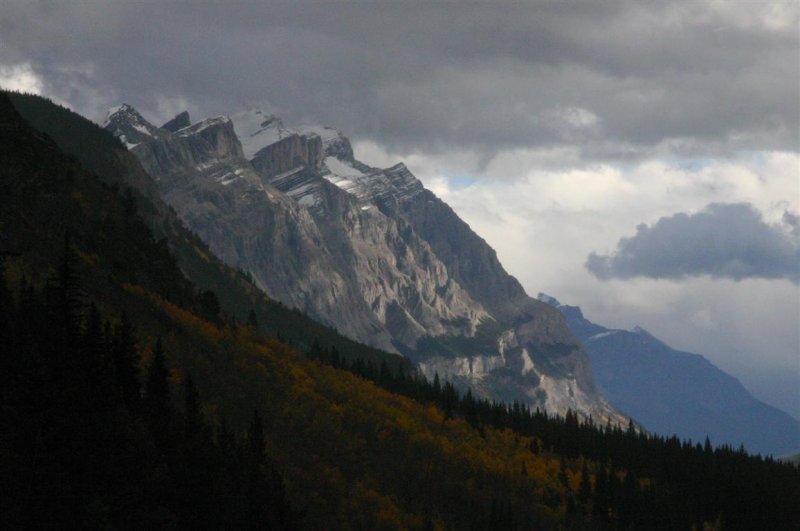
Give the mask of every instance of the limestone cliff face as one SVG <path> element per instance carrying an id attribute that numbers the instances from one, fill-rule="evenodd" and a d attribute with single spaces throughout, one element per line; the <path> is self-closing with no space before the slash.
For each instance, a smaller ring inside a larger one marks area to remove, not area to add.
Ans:
<path id="1" fill-rule="evenodd" d="M 264 176 L 272 176 L 286 172 L 302 166 L 317 170 L 322 163 L 323 149 L 321 137 L 314 134 L 293 134 L 260 149 L 251 160 L 253 167 Z"/>
<path id="2" fill-rule="evenodd" d="M 128 107 L 111 114 L 106 127 L 119 136 L 125 135 L 129 148 L 156 179 L 165 199 L 226 263 L 250 272 L 258 284 L 271 296 L 314 317 L 365 343 L 411 357 L 429 377 L 436 373 L 489 398 L 521 401 L 562 414 L 570 407 L 595 418 L 621 420 L 617 413 L 607 406 L 594 387 L 588 360 L 557 310 L 528 296 L 516 280 L 505 272 L 493 250 L 401 164 L 386 169 L 372 168 L 355 160 L 350 142 L 338 130 L 317 126 L 288 128 L 277 118 L 257 110 L 186 125 L 180 116 L 169 123 L 174 131 L 154 127 Z"/>

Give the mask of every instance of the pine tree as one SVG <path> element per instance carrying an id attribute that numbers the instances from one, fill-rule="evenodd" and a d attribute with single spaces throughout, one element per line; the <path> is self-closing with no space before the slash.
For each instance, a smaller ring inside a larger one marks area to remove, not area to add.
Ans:
<path id="1" fill-rule="evenodd" d="M 217 296 L 212 290 L 204 290 L 199 295 L 198 299 L 203 316 L 208 319 L 214 322 L 219 322 L 219 316 L 221 309 Z"/>
<path id="2" fill-rule="evenodd" d="M 83 308 L 83 293 L 80 287 L 80 281 L 76 269 L 77 257 L 70 242 L 69 236 L 65 236 L 63 251 L 56 280 L 58 297 L 57 301 L 61 315 L 63 326 L 74 333 L 78 331 L 82 320 L 81 315 Z"/>
<path id="3" fill-rule="evenodd" d="M 184 399 L 185 436 L 189 439 L 196 437 L 201 429 L 202 421 L 200 410 L 199 397 L 198 393 L 192 379 L 191 375 L 187 374 L 184 383 L 183 393 Z"/>
<path id="4" fill-rule="evenodd" d="M 258 322 L 257 317 L 255 312 L 252 308 L 249 312 L 247 320 L 247 326 L 251 327 L 256 330 L 258 329 Z"/>
<path id="5" fill-rule="evenodd" d="M 579 487 L 579 499 L 583 504 L 588 503 L 591 498 L 592 493 L 590 475 L 586 462 L 584 461 L 581 473 L 581 479 Z"/>
<path id="6" fill-rule="evenodd" d="M 247 448 L 254 462 L 260 465 L 264 463 L 265 459 L 265 437 L 262 423 L 260 415 L 257 409 L 255 409 L 247 433 Z"/>
<path id="7" fill-rule="evenodd" d="M 82 341 L 82 349 L 81 370 L 85 378 L 85 387 L 83 394 L 89 402 L 88 407 L 96 409 L 104 405 L 110 405 L 112 398 L 112 374 L 111 364 L 108 354 L 108 343 L 104 333 L 102 319 L 95 305 L 91 303 Z"/>
<path id="8" fill-rule="evenodd" d="M 171 415 L 169 381 L 169 372 L 167 368 L 161 338 L 158 336 L 153 351 L 153 357 L 148 368 L 144 398 L 145 405 L 154 435 L 163 442 L 167 434 Z"/>
<path id="9" fill-rule="evenodd" d="M 5 267 L 5 256 L 1 245 L 0 247 L 0 344 L 2 347 L 0 354 L 0 374 L 6 375 L 10 375 L 16 366 L 17 360 L 15 345 L 12 345 L 12 332 L 14 316 L 16 312 L 16 308 L 9 289 L 6 282 Z M 0 389 L 0 401 L 3 398 L 5 389 Z"/>
<path id="10" fill-rule="evenodd" d="M 123 311 L 119 324 L 114 327 L 111 347 L 116 383 L 121 392 L 124 402 L 130 411 L 137 408 L 140 402 L 139 362 L 138 362 L 137 343 L 134 330 L 125 312 Z"/>
<path id="11" fill-rule="evenodd" d="M 604 467 L 600 467 L 596 473 L 596 482 L 593 500 L 592 513 L 594 519 L 600 522 L 604 522 L 608 520 L 609 495 L 608 484 L 608 474 Z"/>
<path id="12" fill-rule="evenodd" d="M 330 351 L 330 355 L 331 365 L 336 368 L 340 368 L 343 366 L 343 362 L 338 351 L 335 346 L 331 346 Z"/>
<path id="13" fill-rule="evenodd" d="M 258 411 L 254 410 L 253 416 L 249 425 L 246 436 L 245 445 L 247 475 L 245 485 L 245 496 L 247 521 L 246 528 L 251 529 L 257 529 L 267 527 L 266 523 L 270 513 L 267 506 L 268 498 L 268 489 L 265 472 L 266 472 L 265 445 L 263 426 Z"/>
<path id="14" fill-rule="evenodd" d="M 323 350 L 317 337 L 314 337 L 310 348 L 306 355 L 309 360 L 316 360 L 321 361 L 323 356 Z"/>

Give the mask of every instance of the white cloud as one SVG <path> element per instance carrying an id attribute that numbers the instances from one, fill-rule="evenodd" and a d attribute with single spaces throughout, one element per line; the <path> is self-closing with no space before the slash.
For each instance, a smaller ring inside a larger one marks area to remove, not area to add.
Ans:
<path id="1" fill-rule="evenodd" d="M 0 65 L 0 88 L 9 90 L 35 94 L 42 94 L 43 83 L 40 77 L 34 71 L 30 63 L 18 63 L 9 65 Z"/>

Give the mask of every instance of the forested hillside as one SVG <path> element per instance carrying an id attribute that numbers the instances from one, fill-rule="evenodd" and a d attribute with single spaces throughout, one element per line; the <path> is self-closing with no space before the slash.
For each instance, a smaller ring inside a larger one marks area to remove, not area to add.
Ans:
<path id="1" fill-rule="evenodd" d="M 3 386 L 0 397 L 0 473 L 6 493 L 0 499 L 2 528 L 343 529 L 685 529 L 707 525 L 727 529 L 793 529 L 799 520 L 800 474 L 797 468 L 725 449 L 651 438 L 632 429 L 579 423 L 574 415 L 561 420 L 515 405 L 493 404 L 458 395 L 451 386 L 423 381 L 395 357 L 358 346 L 290 311 L 279 329 L 271 328 L 267 311 L 245 318 L 245 309 L 227 306 L 212 287 L 235 286 L 250 308 L 271 303 L 241 288 L 243 278 L 207 257 L 206 277 L 192 276 L 174 241 L 156 239 L 134 198 L 90 172 L 17 116 L 7 97 L 0 95 L 0 246 L 3 266 L 0 294 Z M 198 257 L 208 251 L 193 242 Z"/>

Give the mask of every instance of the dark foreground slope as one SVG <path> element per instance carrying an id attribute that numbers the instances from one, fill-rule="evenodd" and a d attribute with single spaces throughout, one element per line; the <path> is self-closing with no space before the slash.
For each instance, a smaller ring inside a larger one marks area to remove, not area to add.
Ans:
<path id="1" fill-rule="evenodd" d="M 616 407 L 630 415 L 652 432 L 703 441 L 708 436 L 714 444 L 726 444 L 736 447 L 743 445 L 749 452 L 781 456 L 800 449 L 800 423 L 789 415 L 754 398 L 738 380 L 719 369 L 702 356 L 673 349 L 641 328 L 632 331 L 608 329 L 586 320 L 579 307 L 559 305 L 572 331 L 582 342 L 591 359 L 596 381 L 609 401 Z"/>
<path id="2" fill-rule="evenodd" d="M 50 139 L 26 126 L 0 94 L 0 227 L 5 275 L 0 287 L 0 341 L 4 343 L 0 416 L 0 478 L 5 490 L 0 501 L 2 528 L 231 529 L 297 527 L 304 529 L 467 529 L 645 528 L 686 529 L 695 524 L 721 522 L 726 528 L 789 529 L 799 518 L 794 501 L 800 493 L 798 470 L 731 451 L 698 448 L 627 432 L 579 424 L 575 415 L 558 421 L 520 407 L 497 407 L 466 397 L 437 403 L 452 390 L 405 378 L 402 386 L 388 368 L 364 372 L 382 385 L 406 393 L 401 396 L 329 363 L 310 360 L 289 345 L 241 324 L 236 326 L 209 303 L 211 296 L 186 279 L 165 244 L 159 244 L 127 199 L 59 151 Z M 135 343 L 122 340 L 125 320 L 133 326 Z"/>

